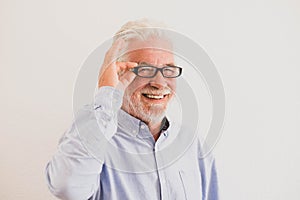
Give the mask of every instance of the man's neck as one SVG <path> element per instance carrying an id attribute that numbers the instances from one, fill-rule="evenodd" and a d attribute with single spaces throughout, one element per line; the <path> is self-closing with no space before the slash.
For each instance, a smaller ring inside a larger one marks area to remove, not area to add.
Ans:
<path id="1" fill-rule="evenodd" d="M 169 127 L 169 122 L 167 118 L 165 117 L 164 117 L 157 122 L 159 123 L 147 123 L 147 124 L 152 135 L 156 142 L 159 137 L 162 131 L 164 131 L 168 129 Z"/>
<path id="2" fill-rule="evenodd" d="M 162 121 L 161 121 L 157 123 L 148 123 L 148 126 L 151 133 L 155 141 L 157 141 L 158 137 L 159 138 L 161 131 Z"/>
<path id="3" fill-rule="evenodd" d="M 151 118 L 141 117 L 134 114 L 133 113 L 135 112 L 130 112 L 130 110 L 126 109 L 126 108 L 123 103 L 122 108 L 123 110 L 132 116 L 146 123 L 155 141 L 159 138 L 161 132 L 162 126 L 165 122 L 163 115 L 159 117 L 155 118 Z"/>

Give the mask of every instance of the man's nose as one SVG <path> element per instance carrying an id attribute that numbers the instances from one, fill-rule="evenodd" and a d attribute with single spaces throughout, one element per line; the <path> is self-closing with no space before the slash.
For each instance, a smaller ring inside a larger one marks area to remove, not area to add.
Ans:
<path id="1" fill-rule="evenodd" d="M 156 75 L 152 78 L 151 77 L 150 84 L 150 85 L 157 88 L 166 87 L 167 85 L 166 79 L 165 79 L 160 71 L 158 71 Z"/>

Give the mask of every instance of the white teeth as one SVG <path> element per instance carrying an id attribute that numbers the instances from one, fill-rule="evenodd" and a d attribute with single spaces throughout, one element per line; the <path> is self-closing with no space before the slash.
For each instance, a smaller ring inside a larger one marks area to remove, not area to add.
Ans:
<path id="1" fill-rule="evenodd" d="M 145 93 L 146 97 L 154 99 L 161 99 L 165 96 L 163 95 L 156 95 L 146 94 Z"/>

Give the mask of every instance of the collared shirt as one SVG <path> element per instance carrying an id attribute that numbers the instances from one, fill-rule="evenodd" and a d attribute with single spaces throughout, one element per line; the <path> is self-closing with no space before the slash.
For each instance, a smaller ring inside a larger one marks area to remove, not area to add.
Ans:
<path id="1" fill-rule="evenodd" d="M 64 135 L 60 141 L 58 150 L 46 167 L 47 181 L 50 191 L 56 196 L 62 199 L 79 200 L 128 200 L 142 199 L 147 200 L 175 200 L 193 199 L 202 200 L 218 200 L 217 178 L 214 158 L 210 154 L 205 157 L 201 156 L 202 146 L 197 134 L 193 133 L 172 121 L 165 118 L 159 138 L 155 141 L 146 124 L 142 121 L 121 110 L 122 98 L 123 94 L 111 87 L 101 87 L 96 94 L 94 105 L 85 106 L 75 116 L 74 122 L 70 128 Z"/>

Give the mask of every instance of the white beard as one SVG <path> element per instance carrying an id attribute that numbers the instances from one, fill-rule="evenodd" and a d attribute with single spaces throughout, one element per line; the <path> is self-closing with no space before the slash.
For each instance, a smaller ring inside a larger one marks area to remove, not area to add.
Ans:
<path id="1" fill-rule="evenodd" d="M 166 110 L 166 106 L 162 104 L 148 104 L 146 105 L 141 101 L 134 97 L 129 100 L 130 99 L 124 99 L 122 108 L 127 112 L 133 116 L 147 123 L 157 123 L 162 121 L 162 120 L 165 116 Z"/>
<path id="2" fill-rule="evenodd" d="M 165 110 L 164 105 L 156 104 L 154 104 L 150 105 L 150 109 L 146 110 L 148 108 L 144 108 L 144 105 L 140 102 L 138 102 L 138 104 L 135 108 L 135 112 L 142 121 L 149 123 L 157 123 L 162 121 L 162 120 L 165 116 Z"/>

